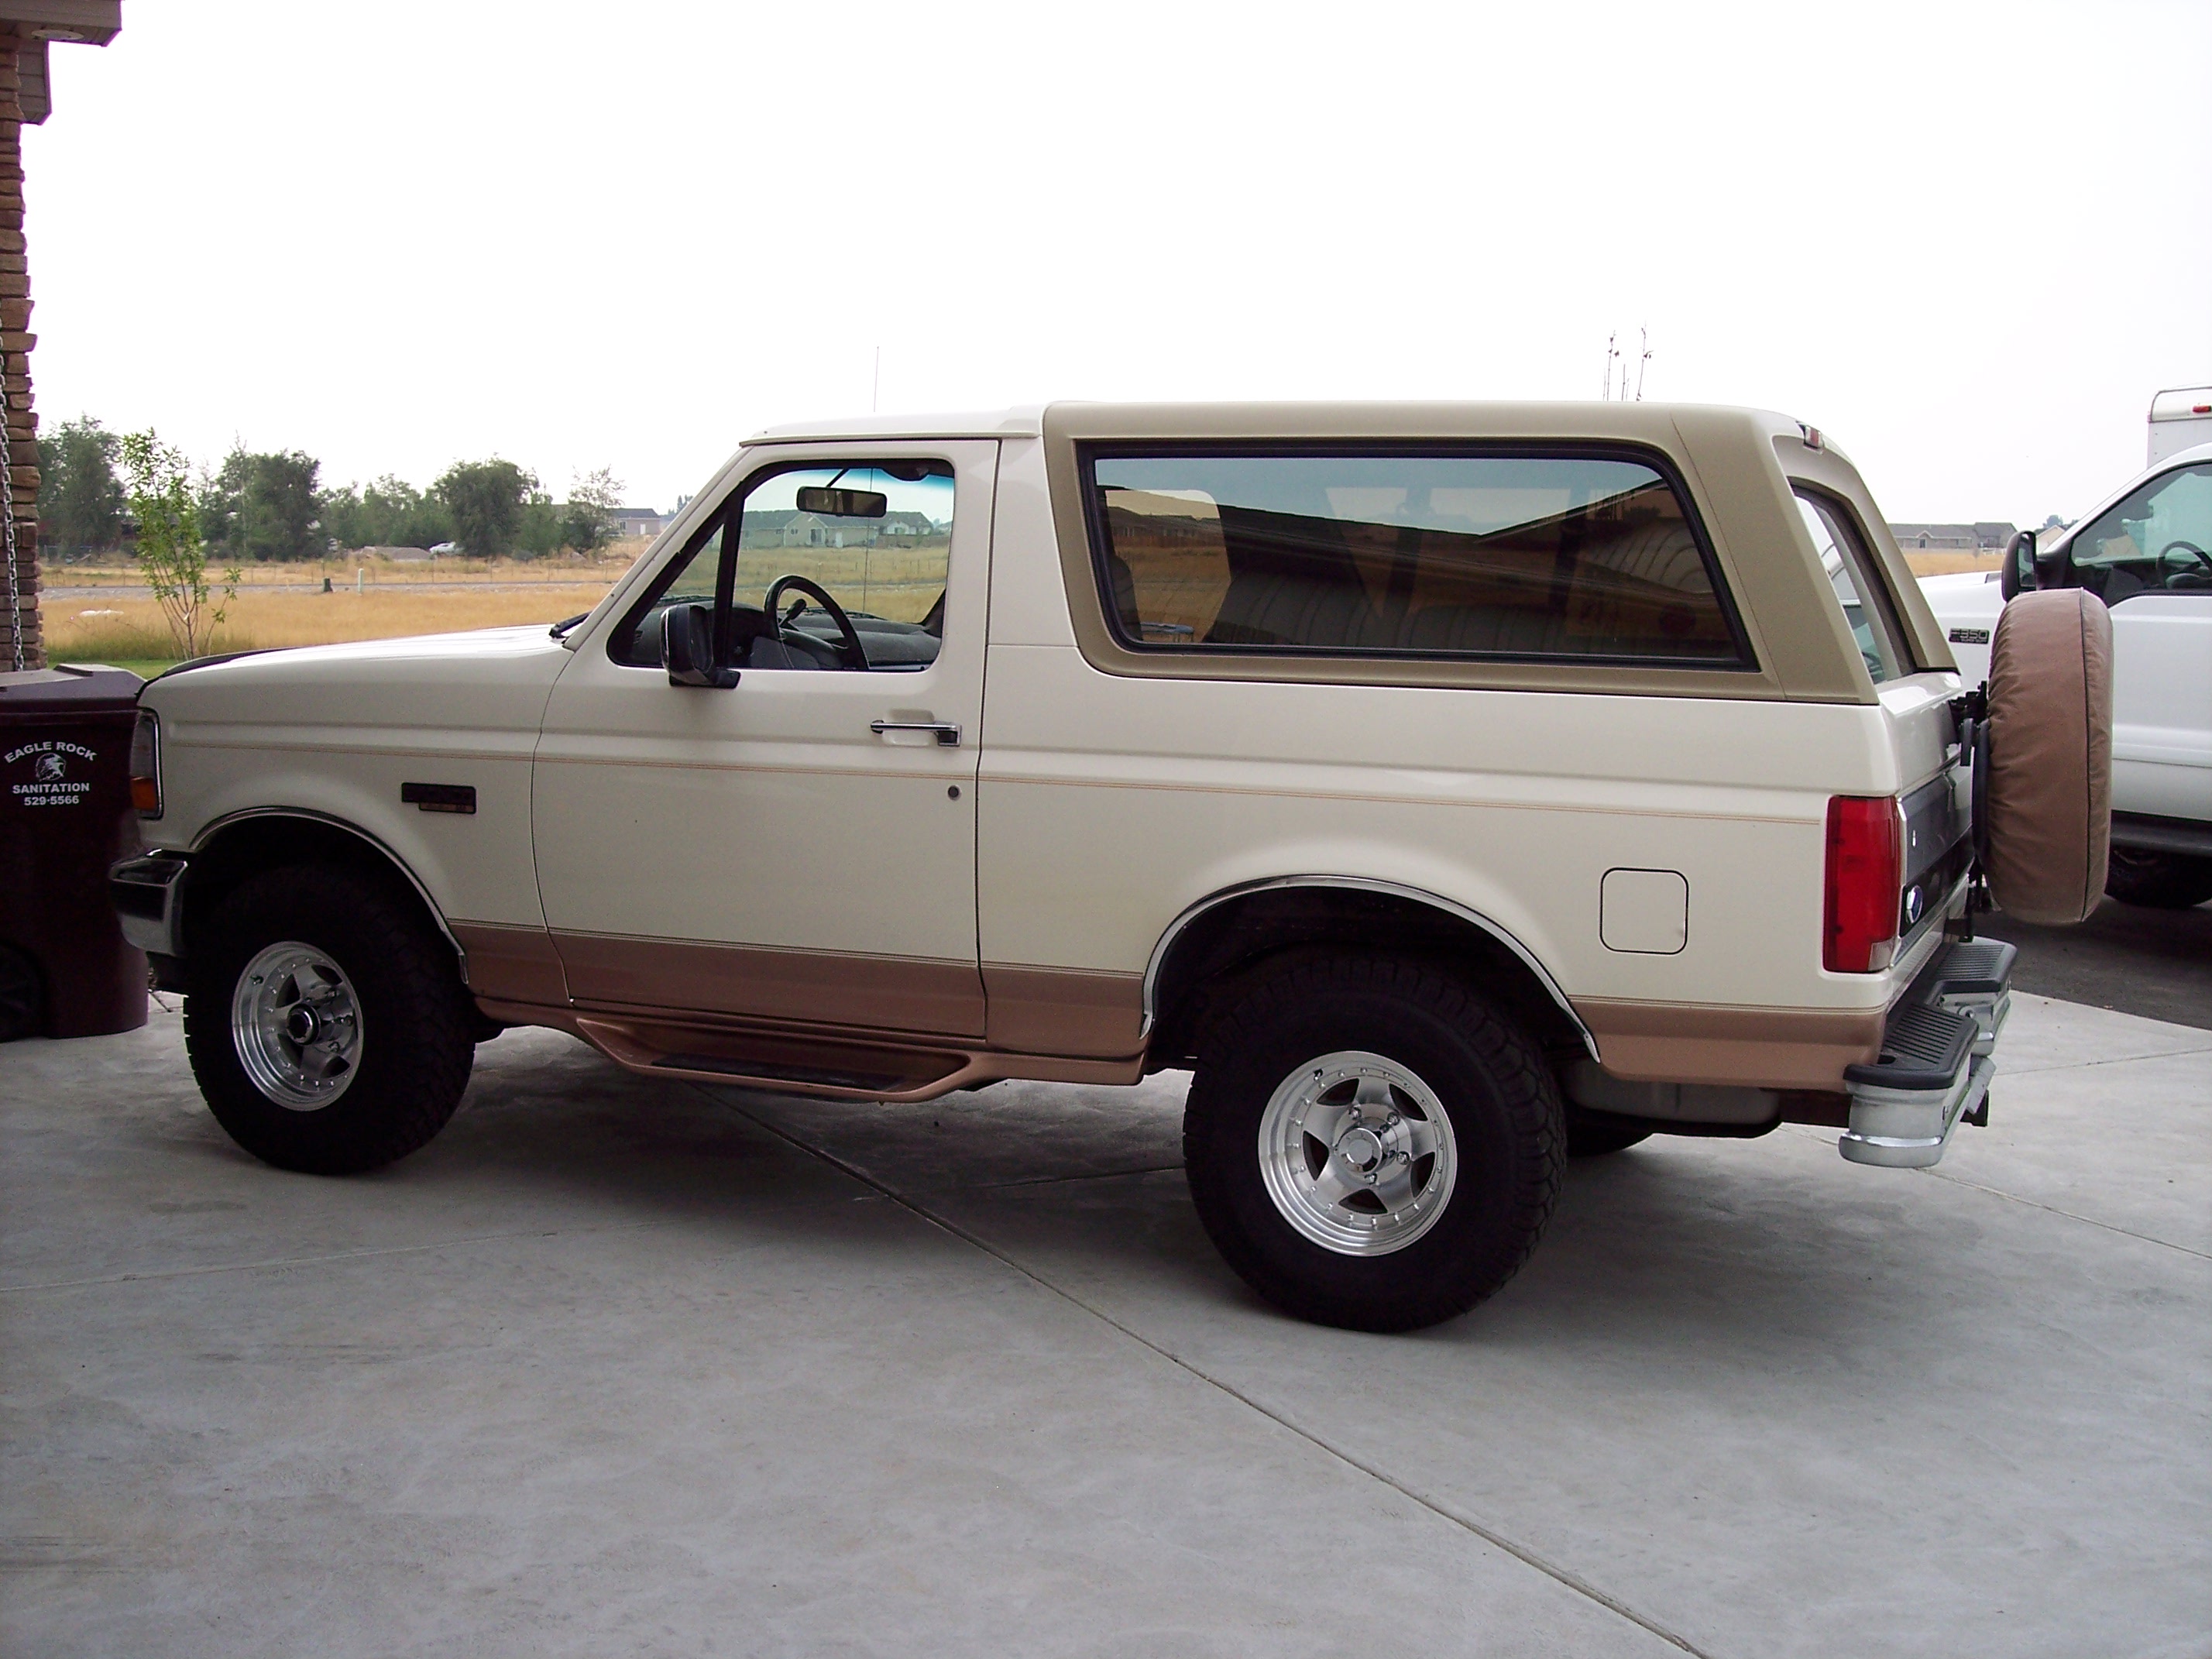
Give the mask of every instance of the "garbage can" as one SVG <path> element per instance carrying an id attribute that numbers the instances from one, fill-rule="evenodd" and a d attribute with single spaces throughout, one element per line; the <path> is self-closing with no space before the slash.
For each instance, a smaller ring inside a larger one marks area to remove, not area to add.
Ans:
<path id="1" fill-rule="evenodd" d="M 147 965 L 144 955 L 125 940 L 107 892 L 108 866 L 140 850 L 138 823 L 131 795 L 130 764 L 141 678 L 126 670 L 88 666 L 0 672 L 0 1042 L 33 1035 L 68 1037 L 119 1032 L 143 1026 L 147 1018 Z"/>

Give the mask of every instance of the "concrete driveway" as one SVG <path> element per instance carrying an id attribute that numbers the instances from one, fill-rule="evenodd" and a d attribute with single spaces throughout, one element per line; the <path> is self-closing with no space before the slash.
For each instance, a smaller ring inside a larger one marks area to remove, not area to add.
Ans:
<path id="1" fill-rule="evenodd" d="M 336 1182 L 276 1173 L 234 1150 L 197 1101 L 172 1015 L 127 1036 L 0 1049 L 0 1384 L 4 1386 L 0 1645 L 9 1655 L 851 1654 L 2212 1655 L 2212 1032 L 2025 997 L 2005 1037 L 1991 1128 L 1966 1129 L 1936 1172 L 1877 1172 L 1844 1164 L 1826 1133 L 1790 1128 L 1752 1143 L 1664 1140 L 1575 1167 L 1548 1237 L 1519 1279 L 1472 1317 L 1413 1338 L 1373 1338 L 1295 1324 L 1255 1302 L 1211 1252 L 1177 1168 L 1181 1077 L 1127 1091 L 1010 1084 L 926 1106 L 858 1109 L 633 1079 L 562 1036 L 514 1032 L 485 1047 L 461 1115 L 427 1152 L 378 1176 Z"/>

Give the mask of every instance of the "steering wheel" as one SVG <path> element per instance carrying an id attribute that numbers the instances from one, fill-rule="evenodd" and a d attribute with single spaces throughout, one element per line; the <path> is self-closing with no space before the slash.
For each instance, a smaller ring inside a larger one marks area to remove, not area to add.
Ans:
<path id="1" fill-rule="evenodd" d="M 2209 571 L 2212 571 L 2212 555 L 2208 555 L 2204 550 L 2190 542 L 2178 539 L 2166 544 L 2157 556 L 2157 564 L 2162 569 L 2166 566 L 2168 556 L 2178 550 L 2190 554 Z M 2181 572 L 2178 568 L 2174 573 L 2178 576 Z"/>
<path id="2" fill-rule="evenodd" d="M 864 671 L 869 666 L 859 634 L 846 611 L 825 589 L 811 579 L 793 573 L 779 576 L 768 588 L 763 607 L 781 641 L 786 632 L 784 619 L 778 612 L 778 603 L 787 590 L 795 589 L 817 601 L 839 629 L 842 637 L 839 650 L 844 669 Z"/>

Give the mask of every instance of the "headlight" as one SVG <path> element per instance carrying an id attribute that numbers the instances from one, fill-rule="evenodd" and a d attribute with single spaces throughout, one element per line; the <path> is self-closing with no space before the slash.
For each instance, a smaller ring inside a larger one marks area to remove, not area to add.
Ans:
<path id="1" fill-rule="evenodd" d="M 152 710 L 139 710 L 129 757 L 131 802 L 143 819 L 159 819 L 163 809 L 160 762 L 160 732 L 158 717 Z"/>

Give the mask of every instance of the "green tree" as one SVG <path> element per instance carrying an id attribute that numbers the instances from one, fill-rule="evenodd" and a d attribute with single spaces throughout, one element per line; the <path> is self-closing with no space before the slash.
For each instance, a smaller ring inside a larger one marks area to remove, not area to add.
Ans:
<path id="1" fill-rule="evenodd" d="M 223 622 L 240 574 L 235 567 L 226 571 L 218 597 L 208 580 L 206 550 L 185 459 L 179 450 L 162 443 L 150 429 L 123 437 L 120 447 L 129 481 L 128 507 L 137 526 L 137 554 L 139 566 L 161 607 L 182 657 L 200 656 L 215 627 Z"/>
<path id="2" fill-rule="evenodd" d="M 88 416 L 59 424 L 39 442 L 40 479 L 38 504 L 42 540 L 57 549 L 86 550 L 116 547 L 121 541 L 125 494 L 115 467 L 122 441 L 105 429 L 98 420 Z"/>
<path id="3" fill-rule="evenodd" d="M 387 475 L 369 484 L 324 491 L 319 498 L 319 513 L 324 531 L 346 550 L 380 546 L 428 548 L 454 538 L 453 517 L 443 504 L 396 477 Z"/>
<path id="4" fill-rule="evenodd" d="M 522 555 L 533 558 L 547 556 L 557 552 L 562 544 L 563 522 L 560 507 L 541 489 L 533 489 L 527 492 L 516 538 L 517 549 Z"/>
<path id="5" fill-rule="evenodd" d="M 562 544 L 585 554 L 594 551 L 610 538 L 613 525 L 612 514 L 618 506 L 623 485 L 613 477 L 611 470 L 604 467 L 574 479 L 562 526 Z"/>
<path id="6" fill-rule="evenodd" d="M 301 452 L 248 453 L 239 445 L 227 456 L 220 469 L 202 486 L 197 504 L 203 536 L 210 546 L 221 548 L 234 559 L 299 560 L 318 556 L 325 549 L 318 521 L 319 502 L 316 484 L 320 464 Z"/>
<path id="7" fill-rule="evenodd" d="M 433 484 L 431 493 L 450 512 L 458 541 L 471 555 L 489 557 L 511 552 L 516 545 L 527 495 L 538 485 L 535 476 L 508 461 L 495 458 L 482 462 L 455 464 Z"/>

